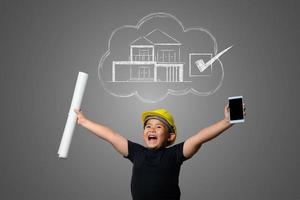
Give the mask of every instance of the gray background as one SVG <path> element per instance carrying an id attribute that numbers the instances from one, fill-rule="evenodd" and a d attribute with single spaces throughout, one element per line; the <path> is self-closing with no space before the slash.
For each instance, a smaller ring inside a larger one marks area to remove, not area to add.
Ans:
<path id="1" fill-rule="evenodd" d="M 235 126 L 219 137 L 203 146 L 197 155 L 183 164 L 180 179 L 183 200 L 204 199 L 208 200 L 255 199 L 300 199 L 299 121 L 299 87 L 300 81 L 299 50 L 299 1 L 211 1 L 165 1 L 126 1 L 122 0 L 98 1 L 28 1 L 0 0 L 0 44 L 1 132 L 0 199 L 79 199 L 93 200 L 98 199 L 126 200 L 130 198 L 131 163 L 115 152 L 112 147 L 99 139 L 81 127 L 77 128 L 73 138 L 70 155 L 67 160 L 59 160 L 56 155 L 66 119 L 78 71 L 87 72 L 90 76 L 82 107 L 86 115 L 91 119 L 111 127 L 133 141 L 142 143 L 140 117 L 141 111 L 157 108 L 166 108 L 173 114 L 178 127 L 178 142 L 183 141 L 201 129 L 223 118 L 223 109 L 228 96 L 243 95 L 247 106 L 247 123 Z M 107 42 L 112 31 L 123 25 L 135 25 L 142 17 L 155 12 L 166 12 L 175 16 L 186 26 L 200 26 L 209 30 L 216 37 L 220 51 L 233 44 L 233 48 L 221 58 L 225 73 L 223 85 L 214 95 L 206 97 L 191 95 L 176 97 L 169 97 L 162 102 L 151 104 L 144 103 L 135 98 L 117 98 L 105 93 L 98 79 L 97 69 L 100 58 L 107 51 Z"/>

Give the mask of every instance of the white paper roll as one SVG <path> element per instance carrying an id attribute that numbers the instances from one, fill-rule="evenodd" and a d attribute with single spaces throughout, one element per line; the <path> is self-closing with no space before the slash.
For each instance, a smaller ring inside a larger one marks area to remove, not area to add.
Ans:
<path id="1" fill-rule="evenodd" d="M 88 74 L 87 74 L 83 72 L 79 72 L 78 75 L 72 100 L 67 120 L 59 148 L 58 153 L 59 158 L 67 158 L 68 156 L 69 149 L 71 142 L 74 130 L 76 125 L 77 119 L 76 112 L 75 114 L 74 109 L 80 109 L 81 104 L 85 89 L 88 78 Z"/>

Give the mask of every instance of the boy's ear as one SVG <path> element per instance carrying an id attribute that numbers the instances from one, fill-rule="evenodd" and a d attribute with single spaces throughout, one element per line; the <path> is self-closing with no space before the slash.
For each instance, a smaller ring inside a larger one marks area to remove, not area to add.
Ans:
<path id="1" fill-rule="evenodd" d="M 168 142 L 173 142 L 175 140 L 176 136 L 174 133 L 170 133 L 168 138 Z"/>

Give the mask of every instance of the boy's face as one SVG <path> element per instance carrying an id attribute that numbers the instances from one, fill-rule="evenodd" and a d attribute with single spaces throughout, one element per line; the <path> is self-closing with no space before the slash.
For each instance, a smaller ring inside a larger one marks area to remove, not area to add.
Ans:
<path id="1" fill-rule="evenodd" d="M 152 149 L 159 149 L 166 146 L 171 137 L 171 135 L 169 134 L 167 126 L 162 122 L 157 119 L 150 119 L 146 122 L 143 135 L 144 137 L 144 141 L 147 148 Z"/>

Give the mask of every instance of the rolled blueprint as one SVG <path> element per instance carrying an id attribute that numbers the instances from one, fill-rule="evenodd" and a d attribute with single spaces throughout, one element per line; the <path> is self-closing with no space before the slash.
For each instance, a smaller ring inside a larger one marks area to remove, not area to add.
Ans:
<path id="1" fill-rule="evenodd" d="M 59 148 L 58 153 L 59 158 L 67 158 L 73 134 L 77 121 L 77 116 L 75 112 L 74 113 L 74 109 L 80 109 L 81 104 L 85 89 L 88 78 L 88 74 L 87 74 L 83 72 L 79 72 L 78 75 L 72 100 L 70 108 L 68 115 L 67 122 L 66 122 L 63 134 Z"/>

